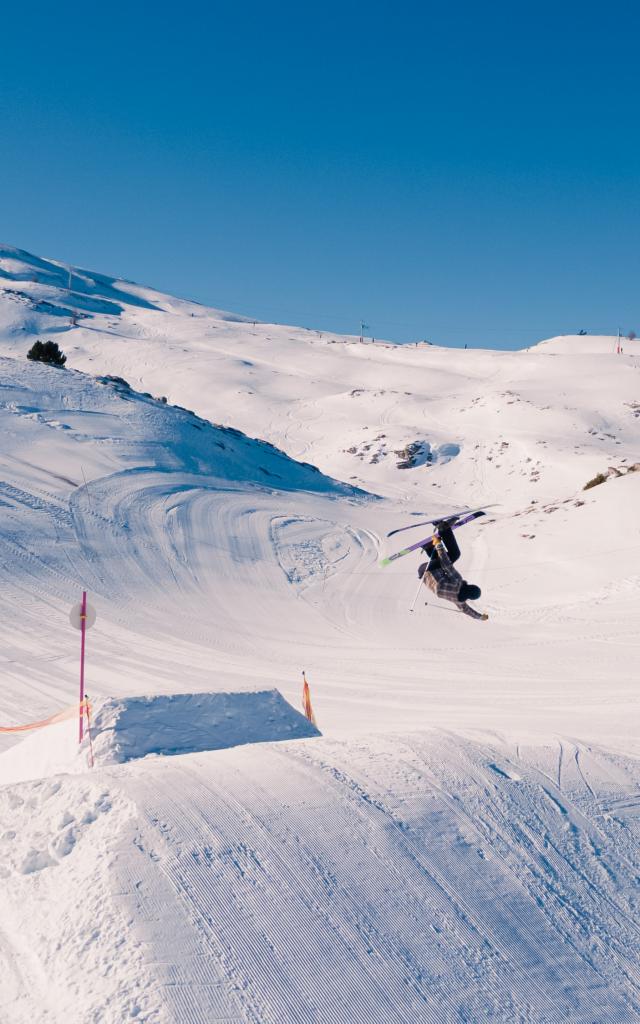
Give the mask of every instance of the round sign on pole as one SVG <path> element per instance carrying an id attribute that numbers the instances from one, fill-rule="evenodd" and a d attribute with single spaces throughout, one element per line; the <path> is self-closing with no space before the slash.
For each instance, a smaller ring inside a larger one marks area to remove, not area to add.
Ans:
<path id="1" fill-rule="evenodd" d="M 71 625 L 80 630 L 82 629 L 82 613 L 83 607 L 81 602 L 71 608 L 69 617 Z M 96 612 L 94 608 L 87 603 L 86 608 L 85 629 L 89 628 L 96 622 Z"/>

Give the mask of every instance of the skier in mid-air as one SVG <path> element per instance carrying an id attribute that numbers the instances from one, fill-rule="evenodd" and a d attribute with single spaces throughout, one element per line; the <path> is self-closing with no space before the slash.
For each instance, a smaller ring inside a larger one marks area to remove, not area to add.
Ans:
<path id="1" fill-rule="evenodd" d="M 482 595 L 479 586 L 467 583 L 452 564 L 460 558 L 460 550 L 449 521 L 444 521 L 435 524 L 433 539 L 421 549 L 429 556 L 429 562 L 421 563 L 417 574 L 437 597 L 451 602 L 463 613 L 475 619 L 486 621 L 489 616 L 485 613 L 479 613 L 467 604 L 467 600 L 477 600 Z"/>

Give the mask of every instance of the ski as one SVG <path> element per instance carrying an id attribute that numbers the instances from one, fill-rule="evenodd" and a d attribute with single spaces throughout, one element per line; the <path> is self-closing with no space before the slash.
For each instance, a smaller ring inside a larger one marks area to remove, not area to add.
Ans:
<path id="1" fill-rule="evenodd" d="M 387 538 L 404 531 L 416 528 L 421 526 L 433 524 L 439 521 L 443 521 L 454 516 L 465 516 L 478 511 L 483 511 L 487 509 L 498 507 L 496 503 L 491 505 L 479 507 L 475 509 L 469 509 L 456 513 L 452 513 L 448 516 L 446 515 L 412 524 L 407 526 L 395 529 L 386 534 Z"/>
<path id="2" fill-rule="evenodd" d="M 433 534 L 396 553 L 381 560 L 379 565 L 385 566 L 413 551 L 418 550 L 433 540 Z M 466 514 L 450 525 L 451 529 L 456 529 L 486 514 L 485 510 L 476 510 Z"/>

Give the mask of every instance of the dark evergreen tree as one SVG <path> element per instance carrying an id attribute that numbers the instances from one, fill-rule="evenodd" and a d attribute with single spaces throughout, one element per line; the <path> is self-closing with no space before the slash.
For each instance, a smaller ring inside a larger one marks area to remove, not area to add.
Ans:
<path id="1" fill-rule="evenodd" d="M 50 341 L 43 342 L 39 340 L 36 341 L 27 354 L 28 359 L 45 363 L 52 366 L 63 367 L 66 362 L 66 357 L 56 342 Z"/>

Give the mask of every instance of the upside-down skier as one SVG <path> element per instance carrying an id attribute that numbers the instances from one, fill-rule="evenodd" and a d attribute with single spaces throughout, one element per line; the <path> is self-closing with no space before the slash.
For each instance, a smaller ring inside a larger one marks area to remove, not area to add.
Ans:
<path id="1" fill-rule="evenodd" d="M 429 557 L 429 562 L 419 565 L 418 575 L 437 597 L 451 602 L 463 613 L 475 619 L 485 621 L 489 618 L 487 614 L 478 612 L 467 604 L 467 600 L 477 600 L 482 595 L 479 586 L 467 583 L 452 564 L 460 558 L 460 550 L 452 529 L 447 520 L 436 524 L 432 541 L 421 548 Z"/>

